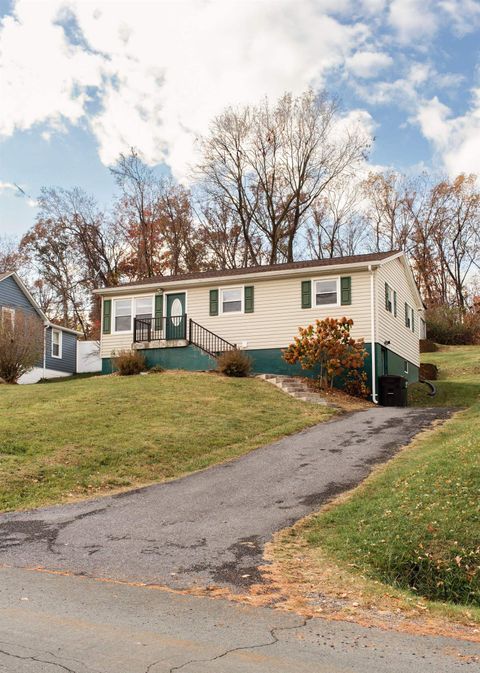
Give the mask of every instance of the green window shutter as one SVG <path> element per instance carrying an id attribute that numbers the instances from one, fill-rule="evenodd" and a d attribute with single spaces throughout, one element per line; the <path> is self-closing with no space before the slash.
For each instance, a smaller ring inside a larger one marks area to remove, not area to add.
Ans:
<path id="1" fill-rule="evenodd" d="M 254 286 L 244 286 L 244 313 L 254 313 Z"/>
<path id="2" fill-rule="evenodd" d="M 412 310 L 411 315 L 412 324 L 411 325 L 412 332 L 415 332 L 415 314 L 414 310 Z"/>
<path id="3" fill-rule="evenodd" d="M 396 291 L 393 292 L 394 308 L 394 317 L 397 317 L 397 295 Z"/>
<path id="4" fill-rule="evenodd" d="M 389 288 L 388 283 L 385 282 L 385 308 L 388 312 L 389 308 L 389 296 L 388 298 L 389 292 Z"/>
<path id="5" fill-rule="evenodd" d="M 409 304 L 405 303 L 405 325 L 408 329 L 409 326 L 408 321 L 409 323 L 408 305 Z"/>
<path id="6" fill-rule="evenodd" d="M 211 291 L 210 289 L 210 293 L 209 312 L 210 316 L 214 316 L 218 315 L 219 293 L 218 289 L 212 289 Z"/>
<path id="7" fill-rule="evenodd" d="M 111 334 L 111 310 L 112 300 L 108 299 L 103 299 L 103 328 L 102 330 L 103 334 Z"/>
<path id="8" fill-rule="evenodd" d="M 310 279 L 305 281 L 302 281 L 301 286 L 301 305 L 302 309 L 311 308 L 311 283 Z"/>
<path id="9" fill-rule="evenodd" d="M 162 324 L 163 320 L 163 294 L 155 294 L 155 330 L 162 330 L 163 326 Z"/>
<path id="10" fill-rule="evenodd" d="M 351 305 L 351 277 L 341 277 L 341 305 Z"/>

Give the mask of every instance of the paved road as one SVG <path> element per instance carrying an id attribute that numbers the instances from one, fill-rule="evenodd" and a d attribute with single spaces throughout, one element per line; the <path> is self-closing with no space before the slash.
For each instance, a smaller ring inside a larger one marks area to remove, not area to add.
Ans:
<path id="1" fill-rule="evenodd" d="M 369 472 L 373 464 L 386 459 L 436 418 L 445 416 L 450 412 L 439 409 L 372 408 L 318 426 L 255 451 L 246 456 L 179 480 L 89 502 L 0 516 L 0 563 L 20 567 L 42 566 L 95 577 L 154 583 L 179 588 L 213 585 L 239 589 L 261 580 L 257 567 L 262 563 L 263 548 L 273 532 L 285 527 L 314 510 L 334 495 L 361 481 Z"/>
<path id="2" fill-rule="evenodd" d="M 200 673 L 467 673 L 479 669 L 480 645 L 436 637 L 419 637 L 343 623 L 313 619 L 307 622 L 295 614 L 229 603 L 225 601 L 177 595 L 159 590 L 100 582 L 85 578 L 60 576 L 19 569 L 2 569 L 0 573 L 0 672 L 5 673 Z"/>

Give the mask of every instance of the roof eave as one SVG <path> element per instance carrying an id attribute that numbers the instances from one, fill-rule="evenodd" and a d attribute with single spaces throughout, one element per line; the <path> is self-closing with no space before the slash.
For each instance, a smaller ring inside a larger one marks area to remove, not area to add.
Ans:
<path id="1" fill-rule="evenodd" d="M 274 278 L 281 277 L 292 277 L 320 273 L 328 273 L 342 269 L 346 270 L 351 269 L 357 271 L 366 270 L 370 267 L 375 268 L 395 258 L 404 253 L 395 253 L 394 255 L 378 260 L 315 266 L 292 269 L 265 271 L 260 271 L 255 273 L 233 274 L 220 276 L 191 279 L 187 279 L 176 281 L 169 281 L 163 285 L 169 288 L 172 287 L 182 287 L 194 285 L 210 285 L 225 282 L 230 282 L 235 283 L 246 279 L 251 280 Z M 153 283 L 147 283 L 139 285 L 119 286 L 95 289 L 93 293 L 100 296 L 113 294 L 122 295 L 135 293 L 147 290 L 161 292 L 164 288 L 161 281 Z"/>
<path id="2" fill-rule="evenodd" d="M 64 327 L 64 326 L 53 323 L 51 321 L 47 320 L 46 319 L 46 324 L 45 322 L 46 327 L 52 327 L 50 328 L 56 329 L 69 333 L 79 336 L 83 336 L 83 332 L 80 332 L 71 328 Z"/>

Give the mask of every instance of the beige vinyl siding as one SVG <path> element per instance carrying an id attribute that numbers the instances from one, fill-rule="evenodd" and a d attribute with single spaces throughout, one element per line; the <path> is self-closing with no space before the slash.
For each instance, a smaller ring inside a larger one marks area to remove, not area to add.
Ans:
<path id="1" fill-rule="evenodd" d="M 293 278 L 233 280 L 229 283 L 212 281 L 212 284 L 197 286 L 169 286 L 169 292 L 187 292 L 187 316 L 230 342 L 247 349 L 285 348 L 297 333 L 299 326 L 306 326 L 318 318 L 347 316 L 354 320 L 353 336 L 370 341 L 370 274 L 366 271 L 357 272 L 345 270 L 341 273 L 320 273 L 316 271 L 298 275 Z M 301 284 L 303 280 L 336 278 L 342 276 L 352 276 L 352 304 L 347 306 L 301 308 Z M 237 314 L 233 313 L 214 316 L 209 316 L 209 302 L 210 290 L 215 288 L 240 287 L 254 285 L 254 312 Z M 101 346 L 101 357 L 110 357 L 112 349 L 130 348 L 133 338 L 131 332 L 118 335 L 102 335 Z M 112 307 L 115 296 L 111 296 Z M 112 330 L 113 326 L 113 308 L 112 310 Z"/>
<path id="2" fill-rule="evenodd" d="M 376 291 L 377 303 L 376 310 L 377 340 L 381 345 L 386 341 L 390 341 L 388 348 L 415 365 L 420 365 L 419 343 L 420 333 L 420 319 L 423 315 L 423 311 L 419 311 L 418 300 L 412 289 L 407 277 L 406 271 L 401 260 L 397 258 L 386 263 L 379 267 L 376 273 Z M 397 318 L 385 309 L 385 282 L 397 293 Z M 405 326 L 405 303 L 409 304 L 414 310 L 414 332 Z"/>

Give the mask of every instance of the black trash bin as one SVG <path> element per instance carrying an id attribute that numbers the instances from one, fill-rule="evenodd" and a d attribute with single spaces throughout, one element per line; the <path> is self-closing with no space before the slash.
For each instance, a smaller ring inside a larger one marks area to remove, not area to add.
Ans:
<path id="1" fill-rule="evenodd" d="M 407 381 L 404 377 L 395 375 L 384 375 L 379 377 L 379 403 L 383 406 L 394 406 L 403 407 L 407 406 Z"/>

